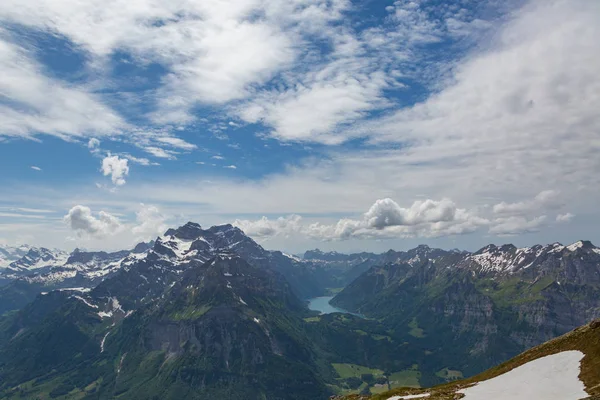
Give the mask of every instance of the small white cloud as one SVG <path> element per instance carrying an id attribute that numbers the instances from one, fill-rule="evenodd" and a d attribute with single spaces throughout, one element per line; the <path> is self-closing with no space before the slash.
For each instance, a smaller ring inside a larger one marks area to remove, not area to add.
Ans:
<path id="1" fill-rule="evenodd" d="M 67 215 L 65 215 L 64 220 L 71 229 L 76 232 L 78 236 L 83 236 L 88 235 L 94 237 L 101 238 L 120 231 L 123 227 L 118 218 L 106 212 L 102 211 L 98 212 L 98 218 L 93 215 L 90 208 L 82 205 L 77 205 L 70 209 Z"/>
<path id="2" fill-rule="evenodd" d="M 231 169 L 236 169 L 238 168 L 234 165 L 227 165 L 229 166 L 224 166 L 224 168 Z"/>
<path id="3" fill-rule="evenodd" d="M 109 156 L 103 158 L 101 170 L 104 176 L 110 175 L 113 183 L 118 186 L 124 185 L 126 183 L 125 178 L 129 173 L 128 160 L 117 156 Z"/>
<path id="4" fill-rule="evenodd" d="M 90 150 L 94 150 L 99 148 L 98 147 L 100 146 L 100 141 L 96 138 L 91 138 L 88 142 L 87 146 Z"/>
<path id="5" fill-rule="evenodd" d="M 214 156 L 213 156 L 210 158 L 217 160 L 222 160 L 226 159 L 222 156 L 216 155 Z"/>
<path id="6" fill-rule="evenodd" d="M 203 165 L 205 165 L 205 162 L 199 161 L 197 162 L 196 163 L 196 164 Z"/>
<path id="7" fill-rule="evenodd" d="M 139 158 L 126 153 L 119 155 L 124 158 L 125 158 L 130 161 L 143 166 L 156 166 L 161 164 L 154 162 L 152 162 L 146 158 Z"/>
<path id="8" fill-rule="evenodd" d="M 36 166 L 31 166 L 31 169 L 38 171 L 42 171 L 42 169 L 40 167 Z"/>
<path id="9" fill-rule="evenodd" d="M 250 236 L 258 238 L 264 238 L 282 235 L 286 236 L 293 233 L 302 231 L 301 223 L 302 219 L 299 215 L 291 215 L 286 217 L 280 217 L 275 220 L 271 220 L 264 216 L 257 220 L 253 221 L 236 219 L 233 224 Z"/>
<path id="10" fill-rule="evenodd" d="M 160 137 L 155 140 L 161 143 L 167 144 L 173 147 L 178 148 L 184 150 L 192 150 L 197 149 L 197 146 L 193 144 L 187 142 L 179 138 L 173 137 Z"/>
<path id="11" fill-rule="evenodd" d="M 456 213 L 456 205 L 451 201 L 447 199 L 443 199 L 440 201 L 429 200 L 421 201 L 415 201 L 410 208 L 403 208 L 391 199 L 387 198 L 385 199 L 377 200 L 371 207 L 364 216 L 367 221 L 369 227 L 380 229 L 390 226 L 407 225 L 414 225 L 422 223 L 433 222 L 452 221 Z"/>
<path id="12" fill-rule="evenodd" d="M 571 213 L 568 212 L 564 214 L 560 214 L 556 216 L 556 222 L 568 222 L 572 220 L 572 219 L 575 215 Z"/>
<path id="13" fill-rule="evenodd" d="M 175 160 L 176 158 L 175 154 L 179 154 L 178 153 L 170 150 L 166 150 L 158 147 L 152 146 L 148 146 L 143 148 L 145 151 L 154 156 L 159 158 L 163 158 L 171 160 Z"/>

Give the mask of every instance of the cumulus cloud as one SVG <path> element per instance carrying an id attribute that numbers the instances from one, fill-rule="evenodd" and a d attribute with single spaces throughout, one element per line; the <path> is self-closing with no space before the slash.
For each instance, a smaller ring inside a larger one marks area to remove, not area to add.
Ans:
<path id="1" fill-rule="evenodd" d="M 82 205 L 77 205 L 70 209 L 68 213 L 63 218 L 67 225 L 80 236 L 84 236 L 88 235 L 93 237 L 102 238 L 120 231 L 123 227 L 118 218 L 104 211 L 100 211 L 97 215 L 97 217 L 93 215 L 90 208 Z"/>
<path id="2" fill-rule="evenodd" d="M 301 234 L 313 239 L 324 240 L 368 239 L 410 237 L 433 237 L 455 235 L 469 233 L 489 224 L 489 221 L 463 209 L 457 208 L 453 202 L 448 199 L 444 199 L 440 201 L 428 200 L 414 202 L 409 208 L 403 208 L 391 199 L 387 198 L 376 201 L 360 219 L 344 218 L 333 224 L 313 223 L 305 223 L 299 215 L 293 215 L 272 220 L 264 216 L 257 221 L 237 220 L 235 224 L 251 236 L 264 237 L 282 235 Z"/>
<path id="3" fill-rule="evenodd" d="M 42 169 L 40 167 L 36 166 L 31 166 L 30 168 L 36 171 L 42 171 Z"/>
<path id="4" fill-rule="evenodd" d="M 156 206 L 150 205 L 140 204 L 140 208 L 136 213 L 136 225 L 132 227 L 132 233 L 142 240 L 146 240 L 163 233 L 166 229 L 166 218 Z"/>
<path id="5" fill-rule="evenodd" d="M 380 229 L 390 226 L 407 225 L 415 225 L 428 222 L 445 222 L 454 220 L 456 212 L 456 205 L 448 199 L 444 199 L 440 201 L 428 200 L 414 202 L 410 208 L 403 208 L 391 199 L 387 198 L 385 199 L 377 200 L 365 214 L 364 217 L 369 227 Z"/>
<path id="6" fill-rule="evenodd" d="M 86 241 L 86 245 L 92 245 L 105 250 L 108 243 L 113 248 L 123 248 L 154 238 L 164 232 L 167 228 L 168 217 L 156 206 L 139 203 L 133 219 L 124 213 L 120 218 L 106 211 L 94 212 L 87 206 L 79 205 L 72 207 L 63 218 L 65 225 L 77 235 L 70 240 Z"/>
<path id="7" fill-rule="evenodd" d="M 264 216 L 258 220 L 236 220 L 235 224 L 251 236 L 262 238 L 271 236 L 299 234 L 309 238 L 323 241 L 357 239 L 427 238 L 462 235 L 485 230 L 492 235 L 506 236 L 536 232 L 548 225 L 547 217 L 543 215 L 529 218 L 524 216 L 506 216 L 496 217 L 480 215 L 480 211 L 460 208 L 450 199 L 434 200 L 429 199 L 416 201 L 409 207 L 402 207 L 390 198 L 378 199 L 361 218 L 343 218 L 334 223 L 306 222 L 297 214 L 272 220 Z M 564 222 L 572 218 L 571 213 L 557 216 L 556 222 Z M 539 198 L 550 198 L 542 194 Z"/>
<path id="8" fill-rule="evenodd" d="M 129 173 L 128 160 L 124 158 L 119 158 L 119 156 L 113 156 L 109 155 L 102 160 L 102 165 L 101 170 L 104 176 L 110 175 L 113 183 L 118 186 L 122 186 L 126 183 L 125 178 Z"/>

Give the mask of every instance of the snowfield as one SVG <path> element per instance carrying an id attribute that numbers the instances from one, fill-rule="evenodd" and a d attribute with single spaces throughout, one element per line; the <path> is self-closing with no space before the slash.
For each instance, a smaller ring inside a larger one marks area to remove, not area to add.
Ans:
<path id="1" fill-rule="evenodd" d="M 457 392 L 465 394 L 464 400 L 579 400 L 588 397 L 583 384 L 579 379 L 580 369 L 580 362 L 584 355 L 581 351 L 565 351 L 529 362 L 504 374 L 486 381 L 482 381 L 472 387 Z"/>
<path id="2" fill-rule="evenodd" d="M 387 399 L 389 400 L 405 400 L 421 398 L 429 397 L 430 395 L 429 393 L 425 393 L 423 394 L 410 395 L 400 396 L 394 396 Z"/>

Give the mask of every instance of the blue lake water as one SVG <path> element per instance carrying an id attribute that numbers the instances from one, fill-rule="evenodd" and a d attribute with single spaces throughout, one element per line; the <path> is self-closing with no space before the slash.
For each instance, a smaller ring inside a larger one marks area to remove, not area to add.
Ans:
<path id="1" fill-rule="evenodd" d="M 308 306 L 310 310 L 318 311 L 322 314 L 328 314 L 337 312 L 355 315 L 362 317 L 362 316 L 331 305 L 328 303 L 332 300 L 334 296 L 321 296 L 323 297 L 318 297 L 310 299 Z"/>

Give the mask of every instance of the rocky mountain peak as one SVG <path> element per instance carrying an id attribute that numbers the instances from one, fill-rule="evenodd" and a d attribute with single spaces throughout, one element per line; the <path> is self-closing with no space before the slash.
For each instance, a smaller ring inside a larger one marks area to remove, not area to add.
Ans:
<path id="1" fill-rule="evenodd" d="M 201 236 L 203 231 L 200 225 L 196 223 L 190 221 L 176 229 L 170 229 L 165 232 L 164 236 L 174 236 L 180 239 L 185 240 L 192 240 L 196 239 Z"/>
<path id="2" fill-rule="evenodd" d="M 334 261 L 339 261 L 349 259 L 350 255 L 339 253 L 335 251 L 324 252 L 317 248 L 318 249 L 310 250 L 306 251 L 303 256 L 303 259 L 308 260 Z"/>
<path id="3" fill-rule="evenodd" d="M 139 254 L 143 253 L 148 250 L 152 248 L 154 245 L 154 240 L 147 242 L 141 242 L 136 245 L 132 251 L 132 253 Z"/>
<path id="4" fill-rule="evenodd" d="M 592 241 L 584 240 L 580 240 L 566 247 L 570 251 L 575 251 L 578 249 L 595 249 L 596 247 L 590 242 Z"/>
<path id="5" fill-rule="evenodd" d="M 515 245 L 511 244 L 506 244 L 501 246 L 500 246 L 499 250 L 505 252 L 511 252 L 517 250 L 517 248 Z"/>

